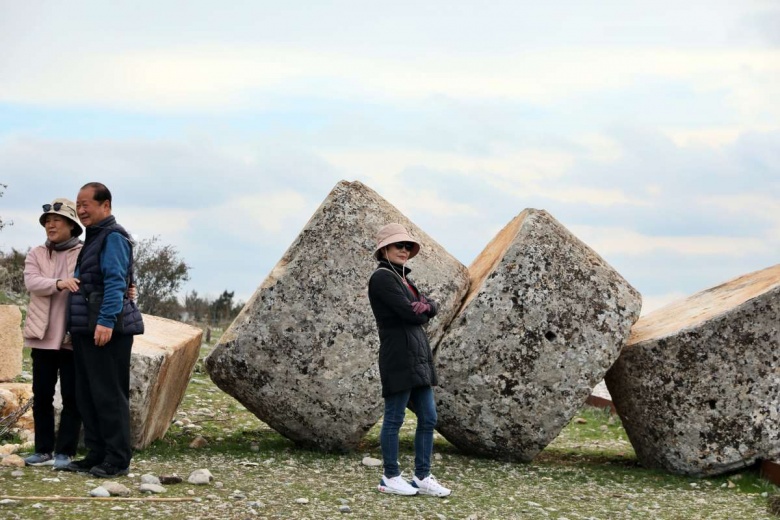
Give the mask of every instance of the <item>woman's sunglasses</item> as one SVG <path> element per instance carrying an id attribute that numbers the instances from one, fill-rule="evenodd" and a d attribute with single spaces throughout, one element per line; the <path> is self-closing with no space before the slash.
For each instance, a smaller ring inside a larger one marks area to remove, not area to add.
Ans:
<path id="1" fill-rule="evenodd" d="M 42 207 L 44 212 L 49 212 L 53 207 L 54 211 L 58 211 L 62 208 L 63 204 L 64 203 L 58 202 L 57 202 L 53 204 L 43 204 Z"/>
<path id="2" fill-rule="evenodd" d="M 414 244 L 410 242 L 400 242 L 392 244 L 393 246 L 400 250 L 402 249 L 406 249 L 406 250 L 411 252 L 413 250 Z"/>

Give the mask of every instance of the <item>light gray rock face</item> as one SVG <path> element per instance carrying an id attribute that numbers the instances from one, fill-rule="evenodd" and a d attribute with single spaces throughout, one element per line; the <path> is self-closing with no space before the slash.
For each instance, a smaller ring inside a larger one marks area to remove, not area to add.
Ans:
<path id="1" fill-rule="evenodd" d="M 0 305 L 0 382 L 7 382 L 12 380 L 20 374 L 22 370 L 22 358 L 23 336 L 21 327 L 22 315 L 18 306 L 14 305 Z"/>
<path id="2" fill-rule="evenodd" d="M 433 344 L 455 312 L 469 284 L 466 268 L 379 195 L 361 183 L 342 181 L 333 189 L 218 343 L 204 364 L 214 382 L 278 432 L 299 444 L 328 451 L 346 451 L 354 449 L 362 437 L 382 416 L 382 402 L 377 360 L 379 343 L 375 321 L 367 298 L 367 282 L 376 265 L 372 257 L 376 232 L 386 223 L 399 222 L 422 244 L 421 252 L 408 264 L 413 270 L 412 277 L 432 298 L 441 304 L 439 315 L 429 324 L 428 333 Z"/>
<path id="3" fill-rule="evenodd" d="M 135 449 L 143 449 L 154 441 L 164 436 L 185 393 L 193 369 L 199 355 L 202 336 L 202 329 L 176 321 L 144 314 L 145 333 L 135 337 L 132 350 L 130 372 L 130 402 L 132 443 Z"/>
<path id="4" fill-rule="evenodd" d="M 606 378 L 608 389 L 639 460 L 643 465 L 691 476 L 712 476 L 752 465 L 759 459 L 774 459 L 780 456 L 780 264 L 746 275 L 662 308 L 641 318 L 634 327 L 628 344 Z"/>
<path id="5" fill-rule="evenodd" d="M 578 411 L 619 354 L 640 311 L 642 297 L 614 269 L 545 211 L 526 209 L 505 227 L 470 266 L 471 288 L 462 308 L 437 347 L 436 362 L 441 387 L 436 390 L 439 418 L 438 431 L 464 452 L 511 460 L 530 461 L 553 439 Z"/>

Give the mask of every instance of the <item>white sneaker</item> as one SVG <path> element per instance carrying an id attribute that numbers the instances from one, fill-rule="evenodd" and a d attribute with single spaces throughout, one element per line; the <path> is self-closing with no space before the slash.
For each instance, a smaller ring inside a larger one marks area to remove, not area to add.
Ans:
<path id="1" fill-rule="evenodd" d="M 435 477 L 429 474 L 427 477 L 421 480 L 415 476 L 411 482 L 412 487 L 417 488 L 420 495 L 426 495 L 438 497 L 444 497 L 451 494 L 451 490 L 439 484 Z"/>
<path id="2" fill-rule="evenodd" d="M 405 495 L 409 496 L 418 494 L 418 489 L 409 484 L 409 482 L 405 481 L 400 475 L 392 478 L 389 478 L 383 475 L 378 488 L 380 492 L 392 494 Z"/>

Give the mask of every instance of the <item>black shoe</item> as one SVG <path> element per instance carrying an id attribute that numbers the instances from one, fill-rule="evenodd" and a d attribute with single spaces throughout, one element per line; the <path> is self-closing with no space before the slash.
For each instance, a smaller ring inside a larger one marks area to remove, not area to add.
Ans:
<path id="1" fill-rule="evenodd" d="M 88 473 L 94 467 L 101 463 L 94 459 L 84 458 L 86 459 L 77 460 L 73 461 L 66 466 L 53 468 L 56 470 L 80 473 Z"/>
<path id="2" fill-rule="evenodd" d="M 89 472 L 93 475 L 100 478 L 107 478 L 119 476 L 127 475 L 129 471 L 129 468 L 120 468 L 108 462 L 104 462 L 91 468 Z"/>

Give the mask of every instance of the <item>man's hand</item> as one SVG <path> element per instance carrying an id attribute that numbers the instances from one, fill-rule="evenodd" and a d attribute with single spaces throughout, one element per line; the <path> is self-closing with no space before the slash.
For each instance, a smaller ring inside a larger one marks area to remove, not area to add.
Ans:
<path id="1" fill-rule="evenodd" d="M 430 304 L 419 301 L 415 301 L 411 303 L 411 305 L 414 312 L 419 315 L 420 314 L 427 313 L 431 308 Z"/>
<path id="2" fill-rule="evenodd" d="M 110 340 L 112 336 L 113 329 L 98 324 L 95 329 L 94 340 L 96 346 L 101 347 L 107 344 Z"/>

